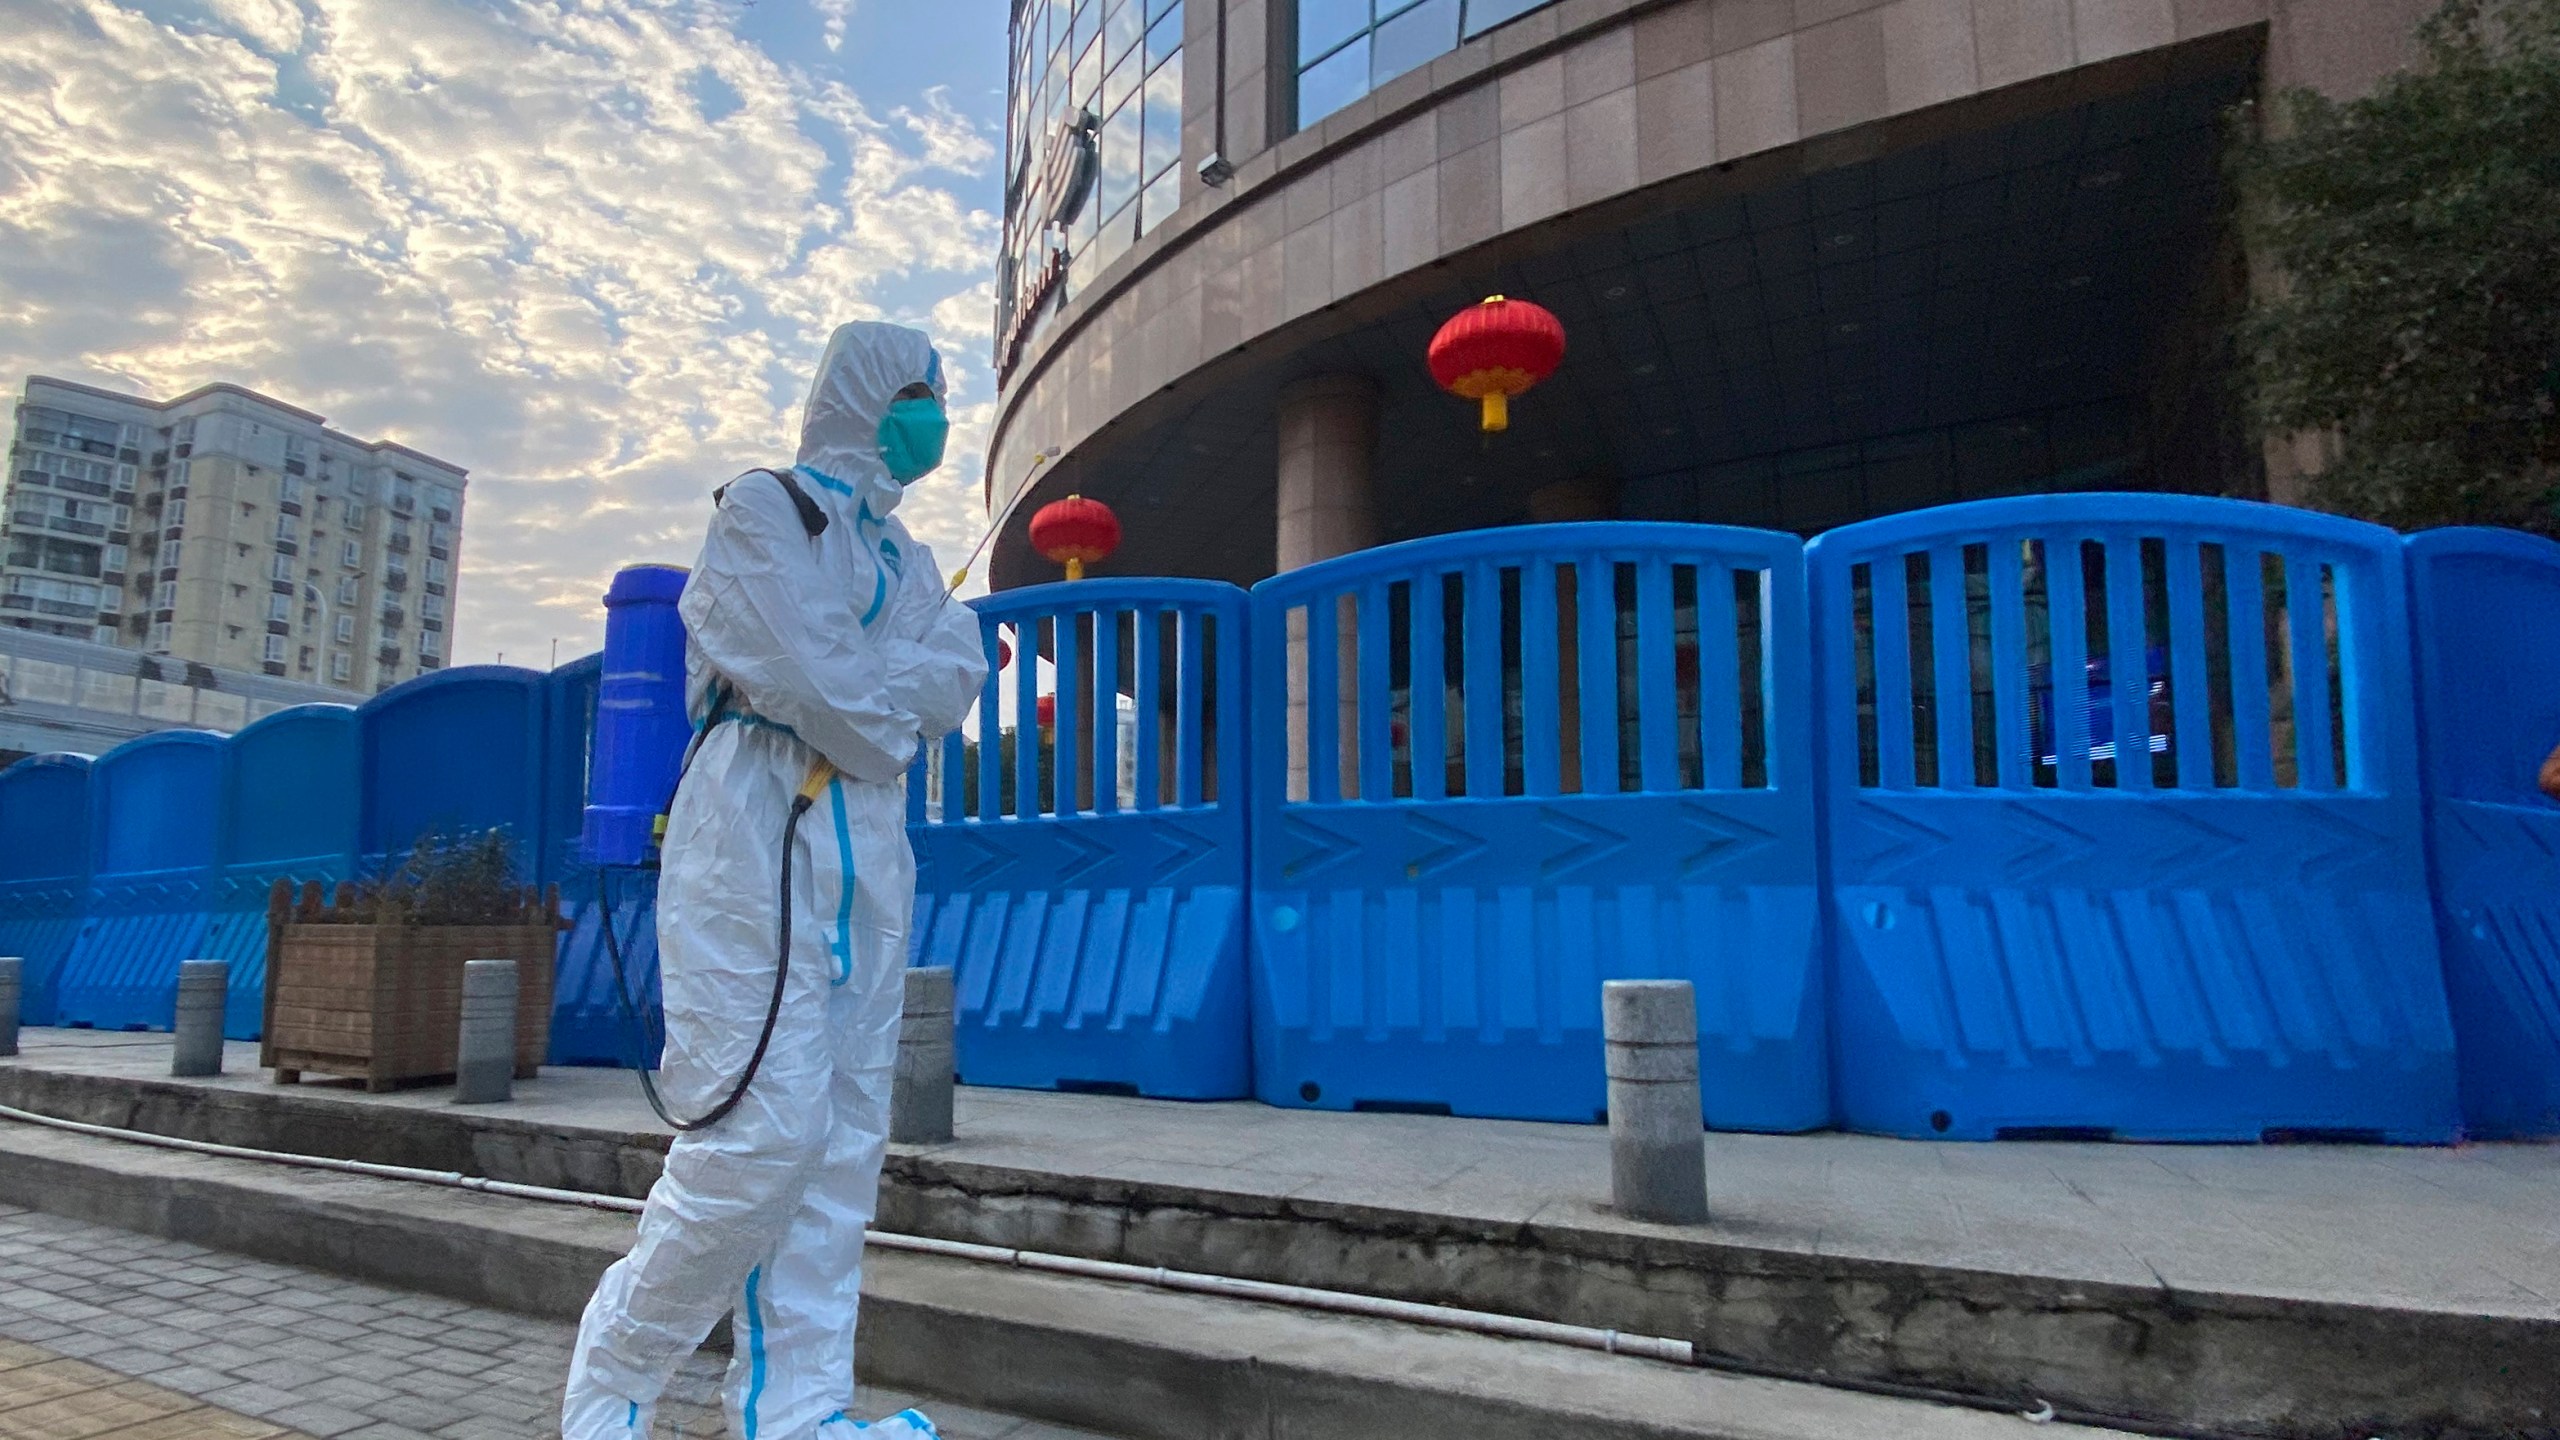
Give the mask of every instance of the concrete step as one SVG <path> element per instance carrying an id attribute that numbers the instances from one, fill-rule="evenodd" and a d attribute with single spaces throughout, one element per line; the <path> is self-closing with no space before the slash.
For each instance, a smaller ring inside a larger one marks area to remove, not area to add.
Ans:
<path id="1" fill-rule="evenodd" d="M 2214 1186 L 2126 1180 L 2160 1153 L 2128 1147 L 1938 1147 L 1832 1138 L 1709 1137 L 1721 1184 L 1719 1220 L 1705 1227 L 1647 1226 L 1609 1214 L 1573 1185 L 1504 1186 L 1527 1162 L 1586 1167 L 1596 1153 L 1533 1127 L 963 1090 L 959 1141 L 940 1147 L 893 1146 L 884 1171 L 880 1226 L 908 1234 L 1285 1283 L 1686 1339 L 1721 1366 L 1800 1380 L 1917 1389 L 2023 1410 L 2045 1399 L 2067 1411 L 2187 1432 L 2288 1437 L 2560 1434 L 2560 1338 L 2546 1245 L 2510 1216 L 2544 1214 L 2551 1170 L 2542 1152 L 2518 1146 L 2459 1154 L 2221 1149 L 2172 1159 L 2222 1174 Z M 455 1107 L 436 1093 L 384 1096 L 263 1083 L 245 1047 L 225 1080 L 171 1081 L 161 1053 L 112 1070 L 30 1058 L 0 1063 L 0 1104 L 153 1134 L 435 1169 L 620 1196 L 644 1195 L 666 1150 L 625 1073 L 548 1072 L 509 1107 Z M 1463 1190 L 1300 1184 L 1293 1176 L 1142 1159 L 1217 1144 L 1222 1126 L 1264 1127 L 1274 1150 L 1481 1144 L 1486 1171 Z M 1970 1239 L 1951 1248 L 1913 1214 L 1939 1209 Z M 1860 1211 L 1824 1204 L 1836 1155 Z M 2126 1231 L 2125 1213 L 2150 1216 L 2146 1234 Z M 1940 1184 L 1948 1167 L 1982 1179 Z M 2046 1210 L 2039 1194 L 2077 1197 Z"/>
<path id="2" fill-rule="evenodd" d="M 2009 1414 L 1712 1371 L 1560 1347 L 885 1251 L 866 1263 L 860 1356 L 867 1382 L 1143 1440 L 1565 1440 L 2007 1440 L 2031 1429 Z M 413 1184 L 202 1156 L 0 1122 L 0 1200 L 341 1275 L 544 1316 L 574 1318 L 600 1272 L 627 1247 L 634 1225 L 626 1215 Z M 2032 1434 L 2093 1437 L 2116 1432 L 2046 1423 Z"/>

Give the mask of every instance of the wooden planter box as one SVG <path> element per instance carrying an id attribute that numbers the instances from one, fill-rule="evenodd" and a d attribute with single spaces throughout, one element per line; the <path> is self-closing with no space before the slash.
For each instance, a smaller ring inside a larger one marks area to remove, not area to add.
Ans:
<path id="1" fill-rule="evenodd" d="M 518 962 L 517 1078 L 535 1077 L 547 1049 L 554 961 L 560 921 L 557 887 L 544 896 L 527 890 L 522 921 L 499 926 L 416 926 L 323 922 L 319 885 L 307 884 L 297 905 L 287 882 L 278 881 L 271 894 L 266 1008 L 261 1060 L 279 1084 L 296 1084 L 305 1070 L 360 1079 L 375 1093 L 408 1083 L 449 1079 L 455 1074 L 463 965 L 474 959 L 512 958 Z"/>

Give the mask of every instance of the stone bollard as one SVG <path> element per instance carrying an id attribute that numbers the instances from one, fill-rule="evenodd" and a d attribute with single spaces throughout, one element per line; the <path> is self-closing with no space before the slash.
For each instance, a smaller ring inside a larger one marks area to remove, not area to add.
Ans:
<path id="1" fill-rule="evenodd" d="M 516 1062 L 517 961 L 510 959 L 478 959 L 465 963 L 460 1004 L 455 1104 L 479 1104 L 509 1101 Z"/>
<path id="2" fill-rule="evenodd" d="M 19 1054 L 19 1026 L 21 1010 L 23 962 L 19 957 L 0 957 L 0 1058 Z"/>
<path id="3" fill-rule="evenodd" d="M 900 1143 L 939 1144 L 953 1139 L 956 1077 L 954 974 L 949 967 L 911 967 L 905 971 L 903 1016 L 893 1086 L 890 1138 Z"/>
<path id="4" fill-rule="evenodd" d="M 1631 1218 L 1674 1224 L 1697 1224 L 1707 1219 L 1702 1110 L 1694 988 L 1688 981 L 1605 981 L 1603 1007 L 1613 1198 L 1616 1211 Z"/>
<path id="5" fill-rule="evenodd" d="M 175 1005 L 172 1075 L 180 1078 L 221 1075 L 224 1055 L 223 1021 L 227 997 L 228 963 L 220 960 L 185 960 L 180 963 Z"/>

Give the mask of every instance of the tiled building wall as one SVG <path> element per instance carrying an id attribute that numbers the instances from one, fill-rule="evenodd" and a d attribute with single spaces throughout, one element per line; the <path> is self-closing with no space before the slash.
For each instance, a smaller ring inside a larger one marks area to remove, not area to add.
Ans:
<path id="1" fill-rule="evenodd" d="M 989 484 L 1010 484 L 1034 451 L 1057 446 L 1069 457 L 1101 428 L 1206 364 L 1329 308 L 1381 307 L 1396 278 L 1555 217 L 1740 160 L 1817 169 L 1863 153 L 1826 153 L 1820 142 L 1946 104 L 2213 36 L 2267 26 L 2269 79 L 2352 94 L 2406 59 L 2423 0 L 1659 0 L 1562 0 L 1392 81 L 1308 129 L 1264 144 L 1285 109 L 1274 104 L 1271 61 L 1289 0 L 1232 0 L 1226 11 L 1227 185 L 1210 189 L 1191 177 L 1185 207 L 1066 305 L 1008 375 Z M 1186 101 L 1187 167 L 1213 149 L 1215 68 L 1199 64 Z M 1193 40 L 1214 54 L 1215 7 L 1195 4 Z"/>

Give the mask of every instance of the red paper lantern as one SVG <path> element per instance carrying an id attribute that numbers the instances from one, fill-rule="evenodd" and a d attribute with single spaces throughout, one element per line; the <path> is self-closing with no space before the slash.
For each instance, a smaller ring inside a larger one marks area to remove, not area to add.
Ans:
<path id="1" fill-rule="evenodd" d="M 1042 694 L 1037 697 L 1035 708 L 1035 718 L 1037 726 L 1044 731 L 1054 727 L 1056 711 L 1056 698 L 1054 694 Z"/>
<path id="2" fill-rule="evenodd" d="M 998 649 L 997 670 L 1008 668 L 1012 659 L 1012 652 L 1009 644 L 999 636 L 998 643 Z"/>
<path id="3" fill-rule="evenodd" d="M 1029 533 L 1034 548 L 1045 557 L 1064 566 L 1069 581 L 1083 578 L 1085 564 L 1102 562 L 1116 550 L 1121 538 L 1120 525 L 1113 511 L 1104 503 L 1074 494 L 1041 508 L 1031 519 Z"/>
<path id="4" fill-rule="evenodd" d="M 1565 354 L 1565 332 L 1559 320 L 1541 305 L 1496 295 L 1450 319 L 1435 336 L 1428 350 L 1428 365 L 1436 382 L 1454 394 L 1482 402 L 1482 430 L 1493 433 L 1507 428 L 1507 398 L 1523 393 L 1555 371 Z"/>

